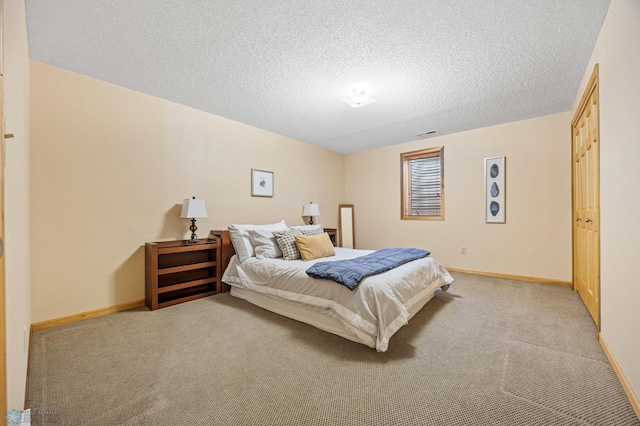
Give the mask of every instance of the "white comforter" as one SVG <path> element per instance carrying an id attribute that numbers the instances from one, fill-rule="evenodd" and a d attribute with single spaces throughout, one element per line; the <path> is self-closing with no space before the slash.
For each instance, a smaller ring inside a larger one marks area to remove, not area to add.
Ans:
<path id="1" fill-rule="evenodd" d="M 408 322 L 410 307 L 428 297 L 434 290 L 453 281 L 449 273 L 433 258 L 427 257 L 413 261 L 381 274 L 365 278 L 354 291 L 333 281 L 311 278 L 305 272 L 314 262 L 348 259 L 372 253 L 370 250 L 359 250 L 336 248 L 336 256 L 309 261 L 286 261 L 281 258 L 260 260 L 254 257 L 248 259 L 241 263 L 234 255 L 221 280 L 225 283 L 309 306 L 323 311 L 339 320 L 349 329 L 357 334 L 364 333 L 375 341 L 377 350 L 383 352 L 387 350 L 390 338 L 397 330 Z"/>

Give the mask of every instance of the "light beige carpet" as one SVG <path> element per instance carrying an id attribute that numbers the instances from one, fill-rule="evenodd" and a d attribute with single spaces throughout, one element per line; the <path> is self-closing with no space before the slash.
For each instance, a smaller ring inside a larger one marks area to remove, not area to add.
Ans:
<path id="1" fill-rule="evenodd" d="M 568 288 L 453 273 L 455 280 L 448 293 L 441 292 L 391 339 L 389 351 L 382 353 L 269 312 L 226 294 L 211 297 L 152 312 L 142 308 L 33 333 L 29 396 L 34 425 L 460 425 L 640 425 L 596 338 L 596 328 L 577 295 Z"/>

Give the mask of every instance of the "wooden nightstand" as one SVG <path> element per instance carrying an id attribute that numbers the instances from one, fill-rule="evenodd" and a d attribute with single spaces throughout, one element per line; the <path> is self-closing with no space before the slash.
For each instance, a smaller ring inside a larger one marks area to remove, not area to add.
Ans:
<path id="1" fill-rule="evenodd" d="M 324 232 L 326 232 L 329 236 L 334 246 L 338 245 L 337 244 L 337 229 L 335 228 L 324 228 Z"/>
<path id="2" fill-rule="evenodd" d="M 145 302 L 148 308 L 153 310 L 196 299 L 220 293 L 221 277 L 221 252 L 219 239 L 202 239 L 200 243 L 190 244 L 182 240 L 145 243 Z"/>

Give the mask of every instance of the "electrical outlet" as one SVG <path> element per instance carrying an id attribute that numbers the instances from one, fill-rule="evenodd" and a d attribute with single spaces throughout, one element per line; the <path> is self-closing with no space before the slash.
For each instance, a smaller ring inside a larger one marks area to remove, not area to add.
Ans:
<path id="1" fill-rule="evenodd" d="M 467 254 L 467 250 L 464 246 L 460 251 L 461 255 L 465 255 Z"/>

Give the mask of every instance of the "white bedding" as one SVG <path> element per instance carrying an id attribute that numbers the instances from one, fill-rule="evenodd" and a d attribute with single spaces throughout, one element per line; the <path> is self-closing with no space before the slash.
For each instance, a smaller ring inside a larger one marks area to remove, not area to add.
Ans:
<path id="1" fill-rule="evenodd" d="M 252 257 L 240 263 L 237 256 L 233 257 L 221 280 L 230 285 L 254 291 L 299 304 L 318 310 L 337 319 L 348 329 L 358 335 L 363 334 L 362 342 L 375 341 L 375 349 L 384 353 L 388 348 L 389 340 L 398 329 L 407 323 L 412 306 L 430 297 L 436 289 L 453 281 L 448 272 L 434 258 L 427 257 L 413 261 L 381 274 L 365 278 L 353 292 L 343 285 L 327 280 L 320 280 L 309 277 L 304 271 L 316 262 L 353 258 L 371 253 L 373 251 L 336 248 L 336 256 L 309 261 L 286 261 L 281 258 L 271 259 L 259 259 Z"/>

